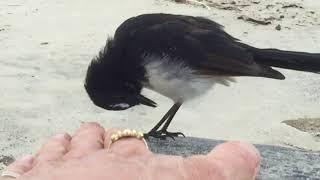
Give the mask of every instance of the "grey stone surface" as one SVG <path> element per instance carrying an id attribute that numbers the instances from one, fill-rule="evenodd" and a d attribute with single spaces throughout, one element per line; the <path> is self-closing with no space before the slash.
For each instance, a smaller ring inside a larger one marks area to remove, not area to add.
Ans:
<path id="1" fill-rule="evenodd" d="M 275 179 L 284 180 L 315 180 L 320 179 L 320 151 L 308 151 L 304 150 L 281 147 L 277 146 L 261 145 L 255 145 L 259 150 L 261 154 L 262 158 L 261 167 L 260 173 L 258 179 L 265 180 Z M 148 141 L 149 146 L 153 152 L 164 154 L 177 155 L 187 156 L 197 154 L 205 154 L 207 153 L 218 144 L 222 143 L 224 141 L 219 141 L 207 139 L 189 137 L 187 138 L 176 138 L 176 140 L 161 140 L 150 138 Z"/>

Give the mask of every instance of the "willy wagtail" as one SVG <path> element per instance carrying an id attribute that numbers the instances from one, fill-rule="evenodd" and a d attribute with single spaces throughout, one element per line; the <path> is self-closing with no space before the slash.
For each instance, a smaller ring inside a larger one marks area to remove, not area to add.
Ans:
<path id="1" fill-rule="evenodd" d="M 221 25 L 211 20 L 201 17 L 195 17 L 182 15 L 162 14 L 144 14 L 127 20 L 118 27 L 113 38 L 109 38 L 105 47 L 92 61 L 88 68 L 85 83 L 85 88 L 89 96 L 95 105 L 108 110 L 123 110 L 139 104 L 156 107 L 156 103 L 141 94 L 142 87 L 146 87 L 172 99 L 175 103 L 171 108 L 150 132 L 145 135 L 161 138 L 178 136 L 183 134 L 179 132 L 168 132 L 167 129 L 172 120 L 182 103 L 205 93 L 216 83 L 226 85 L 233 81 L 233 76 L 250 76 L 270 78 L 282 80 L 286 77 L 276 70 L 271 68 L 274 67 L 318 73 L 320 72 L 320 54 L 316 54 L 301 52 L 284 51 L 276 49 L 260 49 L 244 44 L 224 31 Z"/>

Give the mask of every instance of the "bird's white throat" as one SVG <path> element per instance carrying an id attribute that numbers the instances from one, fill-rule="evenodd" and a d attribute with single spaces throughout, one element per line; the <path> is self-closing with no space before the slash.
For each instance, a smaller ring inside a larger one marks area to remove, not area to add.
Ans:
<path id="1" fill-rule="evenodd" d="M 145 57 L 145 66 L 149 83 L 145 84 L 146 88 L 151 89 L 171 99 L 176 102 L 183 102 L 194 98 L 198 96 L 202 95 L 212 88 L 213 85 L 217 83 L 221 84 L 228 85 L 230 81 L 234 81 L 231 77 L 214 76 L 202 75 L 196 74 L 196 70 L 194 70 L 189 67 L 180 60 L 174 60 L 167 56 L 162 58 L 152 55 Z"/>

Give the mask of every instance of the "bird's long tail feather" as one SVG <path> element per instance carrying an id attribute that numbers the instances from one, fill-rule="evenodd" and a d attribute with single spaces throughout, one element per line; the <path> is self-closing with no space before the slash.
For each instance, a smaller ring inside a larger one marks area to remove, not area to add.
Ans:
<path id="1" fill-rule="evenodd" d="M 255 48 L 251 51 L 253 52 L 255 61 L 259 63 L 275 67 L 309 72 L 320 73 L 320 54 L 318 53 L 293 52 L 291 51 L 284 51 L 276 49 L 257 49 Z"/>

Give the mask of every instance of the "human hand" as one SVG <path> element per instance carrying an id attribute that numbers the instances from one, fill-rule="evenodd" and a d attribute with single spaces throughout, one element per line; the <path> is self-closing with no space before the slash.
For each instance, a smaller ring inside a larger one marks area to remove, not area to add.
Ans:
<path id="1" fill-rule="evenodd" d="M 259 169 L 260 159 L 260 155 L 252 145 L 238 142 L 230 142 L 219 145 L 206 155 L 198 155 L 185 158 L 178 156 L 174 156 L 155 154 L 148 150 L 143 141 L 136 138 L 122 138 L 115 142 L 108 148 L 110 143 L 111 135 L 117 131 L 116 129 L 105 129 L 96 123 L 88 123 L 81 126 L 73 136 L 66 134 L 60 134 L 53 137 L 46 142 L 34 157 L 29 156 L 21 160 L 16 161 L 7 167 L 7 171 L 22 175 L 17 179 L 22 180 L 86 180 L 90 179 L 95 180 L 120 179 L 155 180 L 161 179 L 172 180 L 210 180 L 214 179 L 225 180 L 244 180 L 255 179 Z M 0 180 L 12 180 L 12 177 L 0 177 Z"/>

